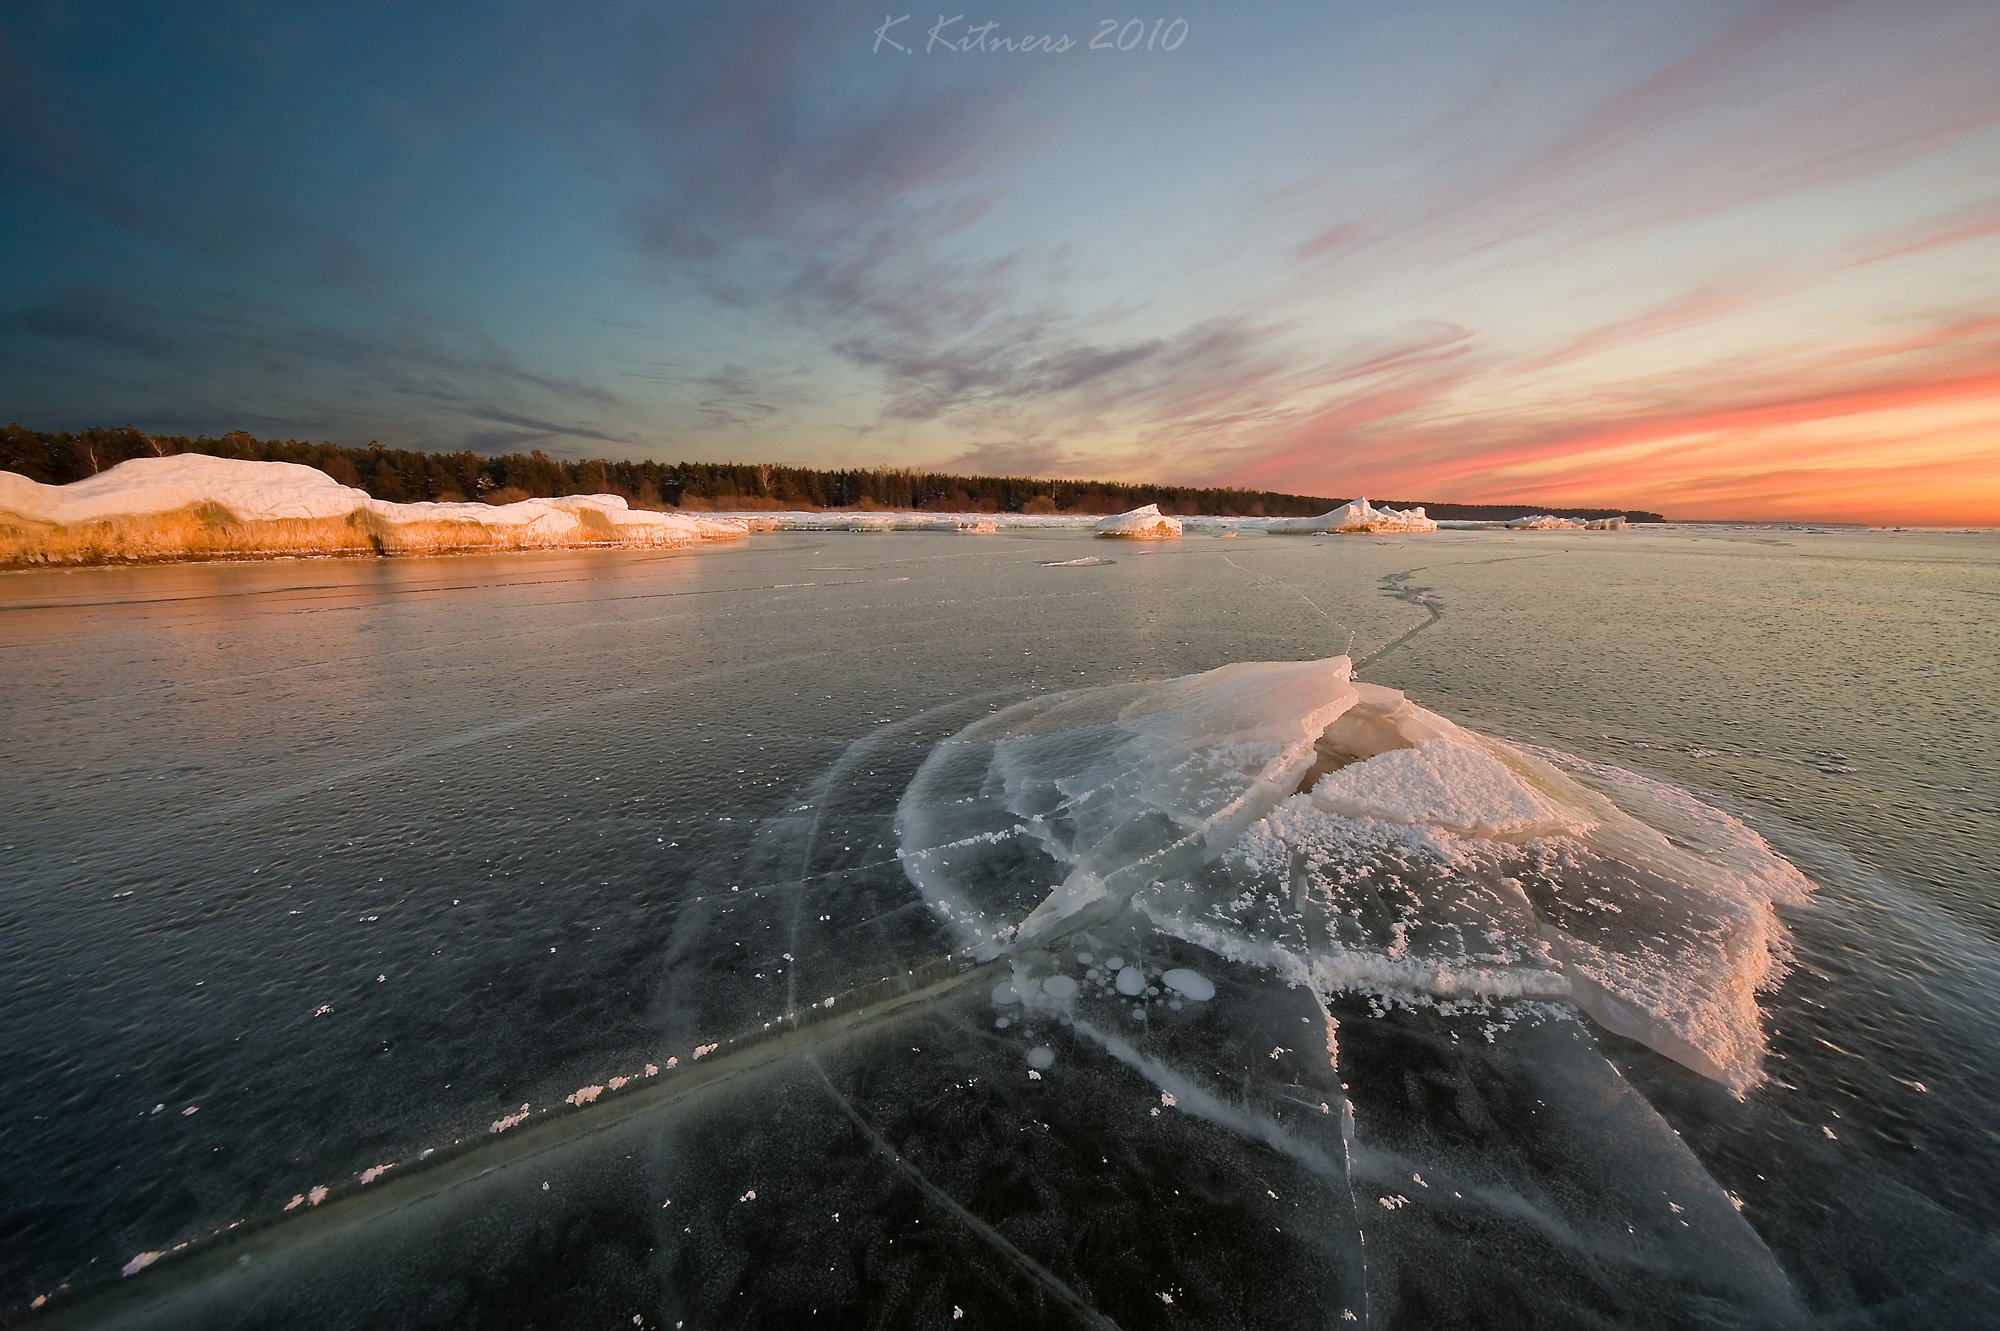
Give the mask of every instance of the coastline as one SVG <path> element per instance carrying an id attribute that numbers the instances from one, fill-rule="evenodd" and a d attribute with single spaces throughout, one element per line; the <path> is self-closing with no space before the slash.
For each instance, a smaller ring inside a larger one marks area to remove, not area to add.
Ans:
<path id="1" fill-rule="evenodd" d="M 1167 514 L 1151 504 L 1118 515 L 860 510 L 701 512 L 633 508 L 621 494 L 589 494 L 520 499 L 510 503 L 386 501 L 306 465 L 182 454 L 132 459 L 68 485 L 47 485 L 18 473 L 0 471 L 0 570 L 304 557 L 380 557 L 559 549 L 671 549 L 769 531 L 926 532 L 988 534 L 1017 529 L 1088 531 L 1100 537 L 1170 541 L 1186 535 L 1395 535 L 1453 530 L 1619 531 L 1627 525 L 1623 517 L 1578 519 L 1534 513 L 1496 521 L 1433 521 L 1421 507 L 1398 511 L 1357 499 L 1315 517 L 1234 517 Z"/>
<path id="2" fill-rule="evenodd" d="M 242 520 L 226 511 L 191 509 L 72 525 L 40 523 L 0 511 L 0 571 L 221 562 L 258 562 L 281 559 L 340 559 L 409 557 L 591 549 L 680 549 L 713 541 L 742 539 L 748 531 L 707 523 L 714 531 L 657 530 L 597 531 L 587 521 L 566 532 L 552 533 L 466 521 L 385 522 L 362 509 L 340 518 Z"/>
<path id="3" fill-rule="evenodd" d="M 767 534 L 857 534 L 912 533 L 990 535 L 1014 531 L 1093 533 L 1102 520 L 1092 515 L 992 515 L 973 513 L 828 511 L 796 514 L 742 513 L 702 514 L 715 531 L 648 534 L 624 530 L 602 533 L 572 531 L 554 536 L 472 522 L 383 523 L 361 510 L 342 518 L 242 520 L 231 514 L 185 510 L 71 526 L 29 522 L 0 510 L 0 573 L 65 569 L 286 560 L 403 558 L 583 550 L 629 551 L 686 549 Z M 1183 534 L 1210 537 L 1314 535 L 1399 536 L 1408 530 L 1287 530 L 1269 525 L 1282 520 L 1190 516 L 1179 520 L 1185 531 L 1149 539 L 1179 539 Z M 1582 531 L 1581 526 L 1561 529 L 1495 523 L 1439 523 L 1442 531 Z"/>

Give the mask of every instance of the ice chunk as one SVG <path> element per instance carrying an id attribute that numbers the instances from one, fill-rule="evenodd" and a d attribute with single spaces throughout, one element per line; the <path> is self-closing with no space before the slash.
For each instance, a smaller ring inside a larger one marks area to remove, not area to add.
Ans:
<path id="1" fill-rule="evenodd" d="M 120 1274 L 125 1277 L 129 1277 L 149 1267 L 166 1255 L 164 1251 L 150 1250 L 136 1255 L 121 1267 Z"/>
<path id="2" fill-rule="evenodd" d="M 1234 666 L 1160 683 L 1083 690 L 1031 700 L 976 723 L 932 752 L 906 791 L 896 814 L 901 858 L 906 873 L 981 955 L 995 956 L 1018 941 L 1084 924 L 1099 904 L 1114 910 L 1150 882 L 1187 873 L 1214 859 L 1293 791 L 1319 758 L 1313 743 L 1356 698 L 1345 656 L 1320 661 Z"/>
<path id="3" fill-rule="evenodd" d="M 1585 528 L 1585 523 L 1579 520 L 1565 518 L 1552 515 L 1543 514 L 1539 515 L 1526 515 L 1509 521 L 1505 524 L 1509 529 L 1526 530 L 1576 530 Z"/>
<path id="4" fill-rule="evenodd" d="M 1364 496 L 1318 517 L 1272 519 L 1265 522 L 1265 530 L 1277 533 L 1312 533 L 1434 531 L 1438 525 L 1427 516 L 1423 507 L 1400 510 L 1373 506 Z"/>
<path id="5" fill-rule="evenodd" d="M 906 791 L 897 816 L 904 870 L 979 955 L 994 956 L 1119 922 L 1160 932 L 1321 993 L 1391 993 L 1406 1001 L 1569 999 L 1598 1021 L 1742 1092 L 1759 1078 L 1764 1042 L 1756 994 L 1781 976 L 1787 945 L 1773 902 L 1802 899 L 1811 886 L 1747 828 L 1680 791 L 1552 755 L 1538 756 L 1460 728 L 1389 689 L 1352 683 L 1344 657 L 1321 662 L 1242 664 L 1170 681 L 1062 693 L 997 713 L 937 747 Z M 1112 960 L 1118 992 L 1135 997 L 1125 969 Z M 1201 996 L 1169 974 L 1165 985 L 1183 999 Z"/>
<path id="6" fill-rule="evenodd" d="M 1157 504 L 1150 504 L 1105 519 L 1096 524 L 1094 531 L 1097 536 L 1132 539 L 1177 539 L 1183 535 L 1183 527 L 1178 519 L 1162 513 Z"/>

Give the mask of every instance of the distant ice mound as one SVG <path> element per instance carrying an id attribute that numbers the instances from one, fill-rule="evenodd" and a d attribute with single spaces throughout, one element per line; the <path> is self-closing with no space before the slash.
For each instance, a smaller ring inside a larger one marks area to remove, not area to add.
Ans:
<path id="1" fill-rule="evenodd" d="M 130 459 L 89 478 L 62 486 L 43 484 L 16 473 L 0 471 L 0 562 L 89 562 L 102 559 L 184 557 L 194 555 L 423 552 L 432 550 L 593 545 L 661 547 L 747 534 L 743 524 L 703 516 L 632 509 L 621 495 L 582 495 L 524 500 L 502 505 L 468 502 L 392 502 L 377 500 L 311 466 L 188 454 Z"/>
<path id="2" fill-rule="evenodd" d="M 1183 535 L 1182 523 L 1176 518 L 1162 513 L 1157 504 L 1148 504 L 1125 513 L 1103 519 L 1093 529 L 1095 535 L 1102 537 L 1137 539 L 1177 539 Z"/>
<path id="3" fill-rule="evenodd" d="M 1621 516 L 1587 519 L 1570 518 L 1545 514 L 1521 516 L 1504 524 L 1510 530 L 1624 530 L 1628 521 Z"/>
<path id="4" fill-rule="evenodd" d="M 1552 754 L 1539 757 L 1468 731 L 1385 688 L 1352 682 L 1347 657 L 1300 663 L 1246 663 L 1164 682 L 1088 689 L 1031 700 L 976 723 L 932 752 L 898 807 L 899 851 L 907 874 L 971 949 L 985 956 L 1028 953 L 1079 931 L 1131 919 L 1235 962 L 1251 963 L 1323 995 L 1367 991 L 1415 1001 L 1568 999 L 1604 1026 L 1742 1092 L 1759 1081 L 1764 1044 L 1756 995 L 1781 974 L 1787 942 L 1772 903 L 1804 901 L 1811 884 L 1743 824 L 1673 788 Z"/>
<path id="5" fill-rule="evenodd" d="M 1422 506 L 1401 510 L 1371 505 L 1364 496 L 1317 517 L 1274 519 L 1266 521 L 1265 530 L 1280 534 L 1316 534 L 1329 533 L 1436 531 L 1437 523 L 1430 519 Z"/>

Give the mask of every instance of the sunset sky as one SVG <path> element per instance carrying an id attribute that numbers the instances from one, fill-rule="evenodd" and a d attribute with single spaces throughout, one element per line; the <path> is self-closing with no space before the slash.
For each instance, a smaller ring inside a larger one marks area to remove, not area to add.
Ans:
<path id="1" fill-rule="evenodd" d="M 0 418 L 43 430 L 99 425 L 588 456 L 876 465 L 1258 486 L 1346 498 L 1611 504 L 1702 517 L 2000 524 L 2000 6 L 1992 0 L 1490 0 L 1128 4 L 1136 49 L 1094 50 L 1099 8 L 1003 0 L 921 11 L 835 1 L 649 0 L 639 3 L 121 4 L 12 1 L 0 9 Z M 1069 36 L 1071 50 L 965 50 L 984 39 Z"/>

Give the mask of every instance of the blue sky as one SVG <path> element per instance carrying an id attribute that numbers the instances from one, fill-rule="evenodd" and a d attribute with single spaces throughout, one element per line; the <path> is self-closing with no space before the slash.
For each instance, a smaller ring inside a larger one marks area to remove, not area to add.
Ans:
<path id="1" fill-rule="evenodd" d="M 40 429 L 103 424 L 579 455 L 904 465 L 1267 486 L 1338 496 L 1615 502 L 1687 514 L 2000 520 L 2000 10 L 1987 0 L 1376 3 L 1174 5 L 1128 13 L 1177 49 L 1094 50 L 1095 9 L 1011 1 L 927 11 L 839 3 L 463 4 L 409 1 L 348 5 L 13 3 L 0 10 L 0 415 Z M 1068 51 L 958 50 L 926 36 L 941 17 L 943 39 L 1069 36 Z"/>

